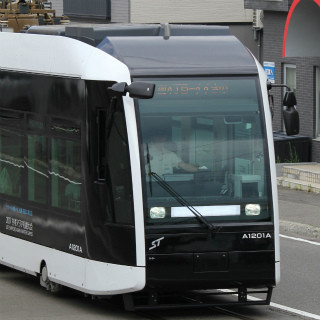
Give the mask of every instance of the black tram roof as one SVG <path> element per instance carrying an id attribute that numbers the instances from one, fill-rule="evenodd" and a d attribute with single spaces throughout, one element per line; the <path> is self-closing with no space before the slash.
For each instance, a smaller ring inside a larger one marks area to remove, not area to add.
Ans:
<path id="1" fill-rule="evenodd" d="M 253 57 L 238 39 L 229 33 L 229 28 L 224 26 L 150 24 L 146 25 L 137 25 L 108 24 L 104 25 L 87 25 L 55 26 L 55 28 L 44 26 L 30 28 L 26 33 L 59 35 L 73 38 L 99 48 L 127 65 L 131 72 L 132 76 L 163 75 L 179 75 L 234 74 L 257 74 L 257 68 Z"/>

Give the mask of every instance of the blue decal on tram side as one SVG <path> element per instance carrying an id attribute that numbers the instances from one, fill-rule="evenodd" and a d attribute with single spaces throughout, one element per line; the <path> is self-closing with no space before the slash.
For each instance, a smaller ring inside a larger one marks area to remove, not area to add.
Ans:
<path id="1" fill-rule="evenodd" d="M 6 204 L 5 207 L 7 209 L 12 212 L 13 212 L 24 215 L 31 216 L 31 217 L 33 216 L 33 212 L 30 210 L 23 208 L 12 205 L 10 205 Z"/>

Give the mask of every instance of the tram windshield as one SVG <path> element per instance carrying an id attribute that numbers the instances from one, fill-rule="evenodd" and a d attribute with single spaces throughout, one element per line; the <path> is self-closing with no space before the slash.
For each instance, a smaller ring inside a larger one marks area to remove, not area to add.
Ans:
<path id="1" fill-rule="evenodd" d="M 220 78 L 149 80 L 156 84 L 154 99 L 136 101 L 139 114 L 141 134 L 141 152 L 142 172 L 146 199 L 145 204 L 146 223 L 150 225 L 169 224 L 197 223 L 197 219 L 191 209 L 196 209 L 208 222 L 230 221 L 234 222 L 251 221 L 267 221 L 271 219 L 270 185 L 268 156 L 264 125 L 264 118 L 257 77 L 244 77 Z"/>

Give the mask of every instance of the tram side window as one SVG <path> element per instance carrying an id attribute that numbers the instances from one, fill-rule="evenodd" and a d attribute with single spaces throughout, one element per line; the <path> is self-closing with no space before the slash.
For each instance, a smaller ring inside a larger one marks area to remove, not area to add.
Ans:
<path id="1" fill-rule="evenodd" d="M 28 200 L 29 200 L 44 204 L 47 204 L 48 178 L 47 149 L 47 140 L 45 136 L 33 135 L 28 135 L 28 153 L 27 164 L 28 192 Z"/>
<path id="2" fill-rule="evenodd" d="M 12 131 L 8 129 L 1 129 L 0 132 L 0 193 L 20 198 L 22 195 L 21 189 L 22 177 L 22 172 L 24 167 L 22 153 L 22 135 L 18 133 Z"/>
<path id="3" fill-rule="evenodd" d="M 75 141 L 58 138 L 52 138 L 51 145 L 51 198 L 52 206 L 74 212 L 80 212 L 80 201 L 81 179 L 81 156 L 80 141 Z"/>

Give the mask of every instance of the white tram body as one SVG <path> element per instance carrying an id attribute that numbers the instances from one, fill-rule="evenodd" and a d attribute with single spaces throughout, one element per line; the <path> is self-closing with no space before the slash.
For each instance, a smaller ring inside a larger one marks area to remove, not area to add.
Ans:
<path id="1" fill-rule="evenodd" d="M 54 290 L 54 284 L 67 286 L 88 294 L 101 296 L 146 291 L 183 291 L 197 289 L 254 288 L 267 287 L 268 299 L 263 303 L 269 303 L 272 289 L 280 280 L 279 225 L 274 149 L 265 72 L 255 58 L 223 27 L 172 26 L 170 36 L 168 26 L 123 26 L 111 25 L 92 27 L 31 27 L 27 33 L 0 33 L 0 176 L 3 180 L 0 185 L 0 263 L 41 278 L 43 285 Z M 198 149 L 196 154 L 178 147 L 182 161 L 198 163 L 197 173 L 160 173 L 150 169 L 153 159 L 149 157 L 149 129 L 166 129 L 173 141 Z M 155 96 L 147 100 L 133 98 L 125 94 L 112 94 L 111 85 L 118 83 L 130 84 L 140 81 L 155 83 Z M 158 190 L 168 185 L 187 201 L 183 206 L 169 191 Z M 202 145 L 211 139 L 215 140 L 217 152 Z M 241 156 L 239 149 L 248 147 L 248 155 Z M 199 116 L 191 110 L 202 103 L 205 107 L 198 109 Z M 213 112 L 210 108 L 216 101 L 222 104 Z M 161 276 L 165 273 L 173 273 L 174 277 Z M 239 110 L 232 105 L 239 100 Z M 241 303 L 250 303 L 245 299 L 238 298 Z M 22 148 L 12 148 L 13 143 Z M 152 180 L 152 174 L 160 178 Z M 225 170 L 218 176 L 218 170 Z"/>

